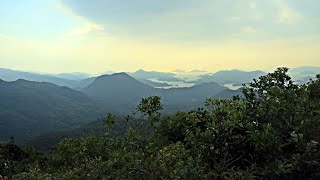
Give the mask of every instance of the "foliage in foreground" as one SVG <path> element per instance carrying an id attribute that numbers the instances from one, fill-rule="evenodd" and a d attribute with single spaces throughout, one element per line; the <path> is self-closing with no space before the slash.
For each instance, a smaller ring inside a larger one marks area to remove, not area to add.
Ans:
<path id="1" fill-rule="evenodd" d="M 50 154 L 43 155 L 33 150 L 18 147 L 12 143 L 1 145 L 0 150 L 0 174 L 15 179 L 176 179 L 309 179 L 320 178 L 320 76 L 315 80 L 301 86 L 294 84 L 288 74 L 286 68 L 279 68 L 274 72 L 255 80 L 249 85 L 243 87 L 241 97 L 235 97 L 231 100 L 223 99 L 206 99 L 205 108 L 201 108 L 188 112 L 178 112 L 172 116 L 164 116 L 159 113 L 161 109 L 160 97 L 155 96 L 142 99 L 135 112 L 130 116 L 125 117 L 126 133 L 120 136 L 112 136 L 112 128 L 119 122 L 115 122 L 113 114 L 108 114 L 105 122 L 109 129 L 103 136 L 90 136 L 79 139 L 66 139 L 56 145 Z"/>

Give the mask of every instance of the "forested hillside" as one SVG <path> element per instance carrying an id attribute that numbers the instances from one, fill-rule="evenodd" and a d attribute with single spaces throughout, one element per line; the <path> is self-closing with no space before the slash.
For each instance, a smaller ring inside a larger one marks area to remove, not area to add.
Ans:
<path id="1" fill-rule="evenodd" d="M 70 130 L 80 126 L 96 119 L 104 114 L 102 110 L 95 102 L 86 95 L 78 91 L 65 87 L 58 86 L 50 83 L 46 83 L 34 82 L 20 79 L 12 82 L 0 81 L 0 141 L 7 139 L 13 135 L 18 141 L 52 131 Z"/>
<path id="2" fill-rule="evenodd" d="M 163 98 L 164 109 L 164 113 L 173 113 L 179 110 L 190 110 L 202 105 L 203 100 L 207 97 L 220 97 L 229 98 L 240 92 L 234 91 L 224 93 L 227 88 L 215 83 L 206 83 L 185 88 L 160 89 L 149 86 L 137 80 L 125 73 L 116 73 L 111 75 L 105 75 L 80 81 L 83 85 L 88 84 L 83 88 L 76 90 L 66 87 L 59 86 L 51 83 L 29 81 L 21 79 L 12 82 L 2 81 L 0 83 L 0 121 L 0 140 L 6 139 L 12 136 L 20 143 L 36 136 L 45 137 L 47 133 L 57 135 L 57 132 L 68 131 L 83 127 L 88 123 L 98 119 L 108 112 L 112 112 L 118 115 L 123 115 L 130 111 L 135 110 L 135 107 L 139 100 L 144 97 L 158 95 Z M 47 138 L 59 140 L 60 135 L 55 138 Z"/>
<path id="3" fill-rule="evenodd" d="M 152 96 L 141 100 L 137 107 L 138 111 L 122 119 L 108 113 L 104 121 L 105 132 L 100 136 L 91 135 L 78 139 L 66 139 L 56 145 L 49 154 L 44 155 L 31 149 L 18 147 L 11 141 L 0 146 L 0 175 L 15 179 L 160 179 L 320 179 L 320 75 L 314 80 L 305 85 L 295 85 L 287 74 L 288 69 L 280 68 L 273 72 L 254 80 L 249 86 L 242 87 L 242 96 L 236 96 L 232 99 L 216 99 L 210 98 L 206 100 L 205 107 L 185 112 L 178 112 L 174 115 L 169 116 L 161 114 L 162 105 L 160 96 Z M 120 124 L 126 124 L 125 132 L 121 135 L 114 135 Z"/>

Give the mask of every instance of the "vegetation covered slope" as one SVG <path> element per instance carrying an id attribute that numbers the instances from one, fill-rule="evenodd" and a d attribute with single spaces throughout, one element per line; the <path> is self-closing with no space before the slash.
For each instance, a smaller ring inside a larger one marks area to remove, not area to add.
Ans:
<path id="1" fill-rule="evenodd" d="M 102 112 L 96 104 L 86 95 L 78 91 L 65 87 L 58 86 L 50 83 L 42 83 L 23 80 L 19 80 L 12 82 L 0 81 L 0 140 L 6 139 L 14 135 L 18 140 L 23 139 L 59 129 L 60 130 L 68 130 L 77 127 L 81 124 L 91 121 L 102 115 Z"/>
<path id="2" fill-rule="evenodd" d="M 287 68 L 279 68 L 278 70 L 261 77 L 242 89 L 243 96 L 231 100 L 223 99 L 207 99 L 205 108 L 201 108 L 186 112 L 179 112 L 171 116 L 162 116 L 160 112 L 161 108 L 160 97 L 156 96 L 142 99 L 137 107 L 139 111 L 125 118 L 127 129 L 126 134 L 119 136 L 112 136 L 112 129 L 118 122 L 111 113 L 107 116 L 105 122 L 109 130 L 102 136 L 90 136 L 79 139 L 66 139 L 58 144 L 49 155 L 42 155 L 32 150 L 17 147 L 12 142 L 1 146 L 0 151 L 0 174 L 18 179 L 52 179 L 59 177 L 66 179 L 295 179 L 320 179 L 320 173 L 320 74 L 316 80 L 301 86 L 294 84 L 287 74 Z"/>
<path id="3" fill-rule="evenodd" d="M 90 84 L 81 90 L 86 94 L 94 99 L 102 105 L 106 107 L 108 110 L 115 111 L 115 113 L 126 113 L 130 109 L 134 108 L 134 105 L 138 103 L 141 98 L 144 97 L 158 94 L 158 90 L 150 86 L 146 85 L 142 83 L 125 73 L 116 73 L 111 75 L 103 75 L 98 77 Z"/>

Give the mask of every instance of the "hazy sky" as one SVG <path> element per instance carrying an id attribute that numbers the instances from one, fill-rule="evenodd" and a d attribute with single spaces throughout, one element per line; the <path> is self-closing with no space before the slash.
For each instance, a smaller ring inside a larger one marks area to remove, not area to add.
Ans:
<path id="1" fill-rule="evenodd" d="M 286 66 L 295 67 L 305 65 L 320 66 L 320 0 L 315 0 L 0 0 L 0 67 L 5 68 L 55 73 L 62 72 L 79 72 L 98 73 L 108 71 L 133 71 L 139 69 L 163 71 L 170 71 L 178 68 L 186 70 L 199 69 L 214 71 L 222 69 L 236 69 L 250 70 L 254 69 L 271 70 L 278 66 Z"/>

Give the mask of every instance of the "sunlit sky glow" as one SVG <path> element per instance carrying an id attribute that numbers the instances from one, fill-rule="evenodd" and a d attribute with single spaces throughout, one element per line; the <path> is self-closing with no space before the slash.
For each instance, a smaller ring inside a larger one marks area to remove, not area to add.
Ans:
<path id="1" fill-rule="evenodd" d="M 162 71 L 171 71 L 177 69 L 191 70 L 196 69 L 206 70 L 212 72 L 223 69 L 264 70 L 268 71 L 280 66 L 296 67 L 301 66 L 320 66 L 320 0 L 214 0 L 86 0 L 2 0 L 0 6 L 0 67 L 5 68 L 53 73 L 66 72 L 85 72 L 94 74 L 107 71 L 134 71 L 140 69 Z"/>

